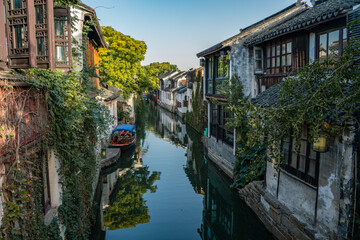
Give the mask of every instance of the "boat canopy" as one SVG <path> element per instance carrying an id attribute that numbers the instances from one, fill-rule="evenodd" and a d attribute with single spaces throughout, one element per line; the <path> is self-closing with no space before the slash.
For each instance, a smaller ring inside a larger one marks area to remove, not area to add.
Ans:
<path id="1" fill-rule="evenodd" d="M 118 125 L 112 132 L 113 133 L 117 131 L 124 131 L 135 132 L 135 127 L 134 125 L 126 124 L 120 124 L 122 125 Z"/>

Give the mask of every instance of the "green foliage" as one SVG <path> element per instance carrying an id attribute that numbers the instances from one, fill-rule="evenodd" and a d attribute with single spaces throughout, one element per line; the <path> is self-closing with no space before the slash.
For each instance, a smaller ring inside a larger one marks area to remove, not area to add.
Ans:
<path id="1" fill-rule="evenodd" d="M 265 172 L 266 168 L 266 146 L 256 146 L 251 149 L 245 151 L 240 147 L 241 153 L 237 155 L 239 157 L 235 163 L 234 168 L 234 183 L 230 186 L 234 188 L 241 187 L 245 187 L 245 185 L 255 180 L 260 180 Z"/>
<path id="2" fill-rule="evenodd" d="M 143 67 L 148 71 L 148 73 L 154 77 L 157 77 L 162 75 L 169 71 L 180 71 L 177 66 L 177 65 L 170 64 L 169 62 L 161 62 L 163 63 L 157 62 L 155 62 Z"/>
<path id="3" fill-rule="evenodd" d="M 202 96 L 203 90 L 203 85 L 199 81 L 196 88 L 194 92 L 193 90 L 192 97 L 190 103 L 192 106 L 192 111 L 190 112 L 188 111 L 185 116 L 185 120 L 186 122 L 200 133 L 204 132 L 204 126 L 207 122 L 207 119 L 203 118 L 206 114 L 207 110 L 207 106 L 203 101 L 203 94 Z"/>
<path id="4" fill-rule="evenodd" d="M 254 132 L 255 128 L 254 127 L 259 122 L 258 109 L 250 103 L 249 96 L 245 96 L 240 78 L 235 73 L 228 83 L 223 85 L 221 93 L 227 100 L 226 102 L 222 102 L 212 99 L 213 104 L 223 105 L 226 111 L 230 112 L 229 116 L 226 120 L 226 126 L 229 128 L 235 128 L 237 135 L 236 141 L 239 145 L 237 149 L 237 159 L 234 165 L 234 182 L 231 187 L 243 187 L 248 183 L 252 181 L 261 179 L 265 171 L 266 155 L 266 146 L 261 135 L 257 135 L 259 132 Z"/>
<path id="5" fill-rule="evenodd" d="M 75 6 L 81 1 L 79 0 L 54 0 L 54 4 L 55 8 L 57 6 L 68 6 L 70 5 Z"/>
<path id="6" fill-rule="evenodd" d="M 148 208 L 145 204 L 147 202 L 143 199 L 143 195 L 148 191 L 155 193 L 157 189 L 156 185 L 154 186 L 155 181 L 160 180 L 160 172 L 152 172 L 151 176 L 147 166 L 142 168 L 133 170 L 128 172 L 117 181 L 112 194 L 110 196 L 110 207 L 105 210 L 104 215 L 104 222 L 106 227 L 111 230 L 114 230 L 122 228 L 128 228 L 135 227 L 139 224 L 147 223 L 150 219 L 148 212 Z"/>
<path id="7" fill-rule="evenodd" d="M 116 87 L 120 89 L 125 97 L 129 96 L 130 93 L 136 92 L 140 94 L 150 88 L 156 88 L 158 84 L 158 79 L 150 74 L 148 72 L 145 68 L 141 66 L 141 61 L 143 61 L 147 48 L 145 42 L 134 39 L 117 31 L 111 27 L 103 27 L 102 29 L 106 40 L 109 44 L 109 49 L 103 48 L 99 49 L 100 63 L 99 61 L 100 69 L 100 74 L 103 78 L 101 80 L 103 84 Z"/>

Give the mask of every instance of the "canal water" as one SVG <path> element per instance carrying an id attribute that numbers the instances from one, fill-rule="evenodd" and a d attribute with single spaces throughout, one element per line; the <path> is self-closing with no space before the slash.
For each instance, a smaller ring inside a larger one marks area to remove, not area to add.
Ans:
<path id="1" fill-rule="evenodd" d="M 122 153 L 121 159 L 114 165 L 101 171 L 96 194 L 95 217 L 91 238 L 96 239 L 142 240 L 146 239 L 163 240 L 201 240 L 272 239 L 270 234 L 252 212 L 230 187 L 231 182 L 215 165 L 204 156 L 201 140 L 201 135 L 182 122 L 180 118 L 161 108 L 139 100 L 136 105 L 136 120 L 137 142 L 136 146 Z"/>

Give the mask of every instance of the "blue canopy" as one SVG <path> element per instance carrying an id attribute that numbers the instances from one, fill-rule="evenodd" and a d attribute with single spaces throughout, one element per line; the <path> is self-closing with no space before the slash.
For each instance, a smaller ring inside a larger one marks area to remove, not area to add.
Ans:
<path id="1" fill-rule="evenodd" d="M 123 125 L 119 125 L 111 132 L 113 133 L 117 131 L 123 131 L 121 130 L 133 132 L 135 131 L 135 127 L 134 125 L 126 124 L 121 124 Z"/>

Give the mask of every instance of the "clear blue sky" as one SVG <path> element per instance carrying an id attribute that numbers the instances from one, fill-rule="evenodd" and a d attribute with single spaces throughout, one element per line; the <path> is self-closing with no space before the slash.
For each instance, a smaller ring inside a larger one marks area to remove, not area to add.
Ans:
<path id="1" fill-rule="evenodd" d="M 147 53 L 143 65 L 146 65 L 152 62 L 170 62 L 177 65 L 182 70 L 187 70 L 193 67 L 199 67 L 199 61 L 196 56 L 197 53 L 222 41 L 238 33 L 240 28 L 244 28 L 296 2 L 296 0 L 179 0 L 83 0 L 84 3 L 92 7 L 96 10 L 101 26 L 111 26 L 117 30 L 136 39 L 145 41 L 148 47 Z"/>

